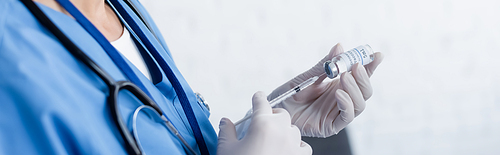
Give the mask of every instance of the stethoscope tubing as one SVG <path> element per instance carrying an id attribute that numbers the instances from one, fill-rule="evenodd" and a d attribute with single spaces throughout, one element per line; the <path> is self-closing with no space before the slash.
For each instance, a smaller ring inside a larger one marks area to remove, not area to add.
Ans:
<path id="1" fill-rule="evenodd" d="M 32 0 L 20 0 L 40 22 L 43 25 L 55 36 L 68 51 L 88 67 L 98 76 L 102 79 L 109 89 L 109 95 L 106 99 L 110 106 L 112 115 L 118 128 L 120 129 L 120 133 L 124 139 L 127 151 L 130 154 L 144 154 L 136 142 L 136 138 L 130 134 L 126 125 L 124 122 L 117 104 L 117 100 L 118 94 L 121 89 L 125 89 L 133 94 L 145 105 L 156 111 L 165 122 L 168 129 L 175 135 L 176 135 L 189 151 L 190 153 L 195 154 L 195 152 L 187 143 L 177 130 L 164 115 L 162 111 L 149 96 L 133 83 L 129 81 L 119 81 L 117 82 L 103 69 L 89 57 L 66 36 L 44 13 Z"/>

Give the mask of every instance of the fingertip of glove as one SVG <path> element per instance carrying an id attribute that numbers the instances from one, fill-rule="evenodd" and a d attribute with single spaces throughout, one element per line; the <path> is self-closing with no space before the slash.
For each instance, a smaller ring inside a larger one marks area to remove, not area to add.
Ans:
<path id="1" fill-rule="evenodd" d="M 335 92 L 335 94 L 342 95 L 342 92 L 346 92 L 342 89 L 337 89 Z"/>
<path id="2" fill-rule="evenodd" d="M 252 102 L 255 103 L 260 102 L 267 101 L 267 97 L 265 93 L 261 91 L 259 91 L 255 93 L 252 98 Z"/>
<path id="3" fill-rule="evenodd" d="M 384 54 L 380 52 L 376 52 L 375 55 L 376 53 L 375 57 L 380 60 L 384 60 L 382 59 L 386 56 Z"/>
<path id="4" fill-rule="evenodd" d="M 340 54 L 343 53 L 343 48 L 341 44 L 342 43 L 337 43 L 332 49 L 333 56 L 332 54 L 331 58 L 334 58 L 332 57 Z"/>
<path id="5" fill-rule="evenodd" d="M 371 77 L 374 71 L 382 61 L 384 58 L 384 54 L 383 54 L 380 52 L 376 52 L 375 55 L 375 59 L 371 63 L 366 66 L 367 69 L 366 70 L 369 76 L 370 77 Z"/>
<path id="6" fill-rule="evenodd" d="M 375 55 L 375 59 L 372 61 L 375 61 L 369 64 L 369 65 L 373 66 L 377 66 L 381 63 L 385 56 L 384 54 L 380 52 L 376 52 Z"/>
<path id="7" fill-rule="evenodd" d="M 343 50 L 342 44 L 340 42 L 336 44 L 337 48 L 337 49 L 342 50 Z"/>
<path id="8" fill-rule="evenodd" d="M 261 91 L 256 92 L 253 96 L 253 99 L 265 97 L 265 93 Z"/>
<path id="9" fill-rule="evenodd" d="M 343 53 L 343 49 L 341 43 L 337 43 L 336 45 L 332 47 L 329 53 L 323 60 L 324 61 L 329 60 L 342 53 Z"/>
<path id="10" fill-rule="evenodd" d="M 230 119 L 224 117 L 220 120 L 219 127 L 226 125 L 228 120 Z"/>

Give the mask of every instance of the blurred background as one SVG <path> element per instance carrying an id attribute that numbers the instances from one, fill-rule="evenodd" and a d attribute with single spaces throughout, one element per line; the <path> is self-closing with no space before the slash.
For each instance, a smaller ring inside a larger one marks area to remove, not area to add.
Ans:
<path id="1" fill-rule="evenodd" d="M 371 154 L 500 154 L 500 60 L 500 1 L 492 0 L 377 0 L 257 0 L 245 1 L 223 0 L 140 0 L 155 20 L 167 42 L 177 65 L 194 90 L 201 93 L 210 104 L 212 114 L 210 120 L 218 132 L 218 121 L 224 116 L 236 121 L 243 117 L 246 111 L 251 108 L 251 97 L 257 90 L 269 93 L 278 86 L 313 66 L 338 42 L 347 50 L 362 44 L 369 44 L 375 50 L 385 53 L 385 58 L 371 79 L 375 94 L 367 102 L 367 109 L 348 126 L 347 131 L 353 154 L 365 155 Z"/>

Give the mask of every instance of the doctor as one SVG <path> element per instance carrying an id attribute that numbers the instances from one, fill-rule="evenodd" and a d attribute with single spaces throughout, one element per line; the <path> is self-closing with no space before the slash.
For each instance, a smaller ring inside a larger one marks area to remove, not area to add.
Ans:
<path id="1" fill-rule="evenodd" d="M 351 73 L 343 74 L 340 79 L 327 82 L 322 80 L 283 103 L 281 108 L 271 109 L 264 94 L 256 93 L 253 98 L 254 114 L 251 121 L 238 128 L 247 134 L 238 141 L 236 130 L 232 122 L 227 119 L 221 119 L 219 138 L 208 120 L 209 110 L 200 102 L 178 70 L 162 37 L 151 18 L 137 0 L 35 0 L 35 5 L 28 0 L 1 0 L 0 7 L 0 154 L 213 154 L 227 155 L 232 154 L 311 154 L 311 147 L 300 140 L 300 136 L 326 137 L 337 133 L 342 129 L 364 110 L 365 102 L 372 94 L 369 78 L 383 58 L 379 52 L 374 62 L 365 67 L 356 65 Z M 336 45 L 325 58 L 312 68 L 276 89 L 268 98 L 277 95 L 310 77 L 321 74 L 322 63 L 343 51 L 340 45 Z M 136 89 L 118 91 L 116 99 L 117 107 L 113 107 L 113 94 L 109 92 L 116 86 L 117 81 L 130 81 Z M 144 109 L 147 101 L 151 101 L 155 104 Z M 82 51 L 83 55 L 78 55 L 76 51 Z M 162 116 L 155 119 L 155 113 Z M 57 28 L 51 27 L 48 23 L 52 23 Z M 131 90 L 138 90 L 143 93 L 137 93 Z M 167 119 L 171 125 L 164 123 Z M 81 57 L 88 57 L 90 61 Z"/>

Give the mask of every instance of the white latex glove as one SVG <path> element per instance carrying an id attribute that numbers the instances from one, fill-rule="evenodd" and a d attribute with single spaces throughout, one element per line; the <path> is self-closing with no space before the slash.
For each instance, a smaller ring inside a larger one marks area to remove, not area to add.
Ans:
<path id="1" fill-rule="evenodd" d="M 281 108 L 272 109 L 262 92 L 257 92 L 253 97 L 252 102 L 254 112 L 252 117 L 252 121 L 248 129 L 246 134 L 242 139 L 238 140 L 236 130 L 234 125 L 228 118 L 222 118 L 219 127 L 218 148 L 217 155 L 297 155 L 308 155 L 312 154 L 312 150 L 310 146 L 301 140 L 301 135 L 299 130 L 296 126 L 291 124 L 290 116 L 287 111 Z"/>
<path id="2" fill-rule="evenodd" d="M 381 63 L 383 56 L 381 53 L 375 53 L 375 57 L 374 61 L 364 67 L 363 65 L 355 64 L 352 69 L 351 73 L 343 73 L 340 78 L 332 80 L 325 80 L 326 75 L 322 76 L 312 85 L 276 106 L 278 108 L 284 108 L 289 112 L 292 119 L 292 124 L 297 125 L 303 136 L 314 137 L 328 137 L 337 133 L 344 128 L 357 116 L 365 109 L 365 101 L 372 96 L 372 89 L 369 78 L 377 66 Z M 325 61 L 329 60 L 343 52 L 342 45 L 338 44 L 331 49 L 330 53 L 313 67 L 307 71 L 299 75 L 293 79 L 274 90 L 268 97 L 269 101 L 306 80 L 314 76 L 318 76 L 324 73 L 324 69 L 323 65 Z"/>

